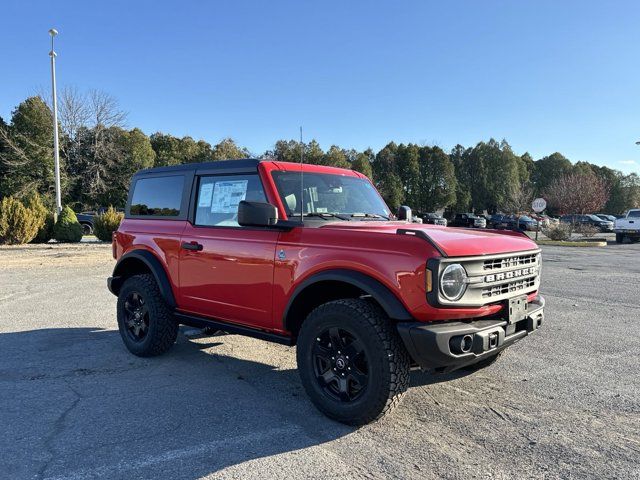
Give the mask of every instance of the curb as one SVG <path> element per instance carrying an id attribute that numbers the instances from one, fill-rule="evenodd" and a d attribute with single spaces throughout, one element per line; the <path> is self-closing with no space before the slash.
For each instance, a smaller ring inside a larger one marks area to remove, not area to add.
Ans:
<path id="1" fill-rule="evenodd" d="M 583 247 L 587 248 L 592 247 L 606 247 L 608 244 L 606 240 L 598 241 L 560 241 L 544 240 L 540 240 L 536 243 L 539 245 L 560 246 L 567 247 Z"/>

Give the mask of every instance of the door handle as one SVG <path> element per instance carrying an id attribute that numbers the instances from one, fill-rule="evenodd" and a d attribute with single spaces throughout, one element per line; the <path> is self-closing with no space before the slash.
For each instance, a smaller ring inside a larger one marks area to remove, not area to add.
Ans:
<path id="1" fill-rule="evenodd" d="M 202 251 L 203 249 L 203 245 L 198 243 L 199 242 L 192 241 L 194 242 L 182 242 L 181 247 L 183 249 L 193 251 Z"/>

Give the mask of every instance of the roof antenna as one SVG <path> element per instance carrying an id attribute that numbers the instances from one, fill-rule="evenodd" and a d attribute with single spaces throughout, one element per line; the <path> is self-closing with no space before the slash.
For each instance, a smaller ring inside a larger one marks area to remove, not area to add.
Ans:
<path id="1" fill-rule="evenodd" d="M 301 192 L 300 202 L 301 208 L 300 219 L 301 223 L 304 223 L 304 196 L 303 173 L 303 168 L 304 148 L 303 139 L 302 126 L 300 126 L 300 169 L 301 167 L 300 174 L 300 179 L 301 187 L 300 194 Z"/>

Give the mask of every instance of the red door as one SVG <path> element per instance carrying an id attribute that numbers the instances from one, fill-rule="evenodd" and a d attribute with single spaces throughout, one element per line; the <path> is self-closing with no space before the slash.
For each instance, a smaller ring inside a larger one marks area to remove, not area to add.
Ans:
<path id="1" fill-rule="evenodd" d="M 237 223 L 237 202 L 242 199 L 260 201 L 265 201 L 261 183 L 256 174 L 237 176 L 212 176 L 200 178 L 194 218 L 183 231 L 180 253 L 180 281 L 178 305 L 181 310 L 222 320 L 262 328 L 272 328 L 272 292 L 275 252 L 279 232 L 274 230 L 240 227 Z"/>
<path id="2" fill-rule="evenodd" d="M 242 228 L 217 228 L 195 227 L 189 223 L 183 232 L 182 243 L 201 245 L 203 250 L 189 250 L 182 247 L 180 255 L 180 296 L 179 305 L 183 310 L 220 319 L 254 326 L 271 328 L 272 288 L 275 250 L 278 232 L 274 231 L 249 230 Z"/>

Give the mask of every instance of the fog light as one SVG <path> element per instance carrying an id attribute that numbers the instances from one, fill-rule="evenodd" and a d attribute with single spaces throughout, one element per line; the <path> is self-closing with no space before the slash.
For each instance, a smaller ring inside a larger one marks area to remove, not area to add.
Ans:
<path id="1" fill-rule="evenodd" d="M 473 336 L 469 334 L 466 335 L 451 337 L 449 343 L 451 351 L 456 354 L 461 354 L 470 352 L 473 345 Z"/>

